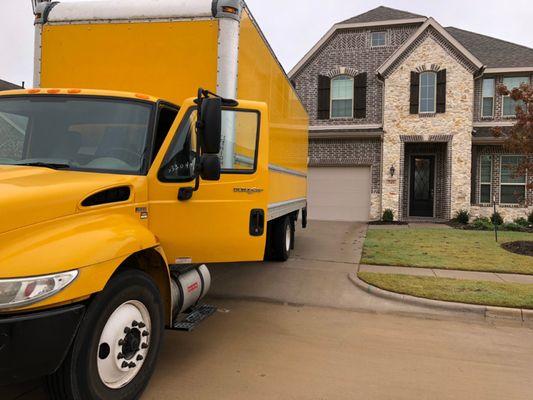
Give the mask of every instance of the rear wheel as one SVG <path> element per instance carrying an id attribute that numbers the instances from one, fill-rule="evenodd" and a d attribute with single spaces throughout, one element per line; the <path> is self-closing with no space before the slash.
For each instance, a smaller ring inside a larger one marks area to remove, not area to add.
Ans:
<path id="1" fill-rule="evenodd" d="M 98 295 L 89 307 L 69 354 L 60 369 L 48 379 L 49 391 L 53 399 L 100 400 L 124 400 L 137 399 L 143 392 L 154 370 L 159 351 L 164 327 L 163 308 L 158 288 L 149 275 L 139 271 L 126 271 L 118 275 L 111 280 L 104 291 Z"/>
<path id="2" fill-rule="evenodd" d="M 290 217 L 286 216 L 273 221 L 269 227 L 269 237 L 267 241 L 267 258 L 276 261 L 285 261 L 289 258 L 291 249 L 293 248 L 294 226 Z"/>

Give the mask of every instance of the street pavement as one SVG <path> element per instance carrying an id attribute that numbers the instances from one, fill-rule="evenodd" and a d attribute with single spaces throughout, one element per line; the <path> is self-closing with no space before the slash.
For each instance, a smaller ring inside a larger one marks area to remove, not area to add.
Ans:
<path id="1" fill-rule="evenodd" d="M 408 305 L 378 298 L 361 291 L 348 280 L 347 274 L 356 268 L 366 228 L 364 224 L 312 222 L 308 231 L 298 232 L 293 258 L 287 263 L 244 263 L 213 266 L 213 285 L 211 301 L 219 307 L 219 312 L 190 334 L 167 332 L 157 370 L 142 400 L 186 399 L 191 400 L 236 400 L 263 399 L 267 400 L 410 399 L 531 399 L 530 378 L 533 362 L 533 330 L 497 321 L 487 322 L 479 316 Z M 47 400 L 40 382 L 33 382 L 22 386 L 0 389 L 0 399 Z"/>

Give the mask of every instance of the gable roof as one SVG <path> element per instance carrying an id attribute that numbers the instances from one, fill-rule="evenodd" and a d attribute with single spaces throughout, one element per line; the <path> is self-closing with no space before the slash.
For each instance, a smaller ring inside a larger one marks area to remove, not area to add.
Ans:
<path id="1" fill-rule="evenodd" d="M 0 91 L 4 90 L 8 90 L 19 89 L 22 87 L 0 79 Z"/>
<path id="2" fill-rule="evenodd" d="M 527 47 L 491 37 L 453 27 L 447 27 L 446 30 L 448 32 L 480 60 L 488 69 L 493 68 L 506 68 L 533 67 L 533 49 Z"/>
<path id="3" fill-rule="evenodd" d="M 383 6 L 381 6 L 364 13 L 341 22 L 341 24 L 361 23 L 376 22 L 388 21 L 393 20 L 398 20 L 418 18 L 425 18 L 424 16 Z"/>
<path id="4" fill-rule="evenodd" d="M 288 75 L 292 77 L 309 61 L 322 46 L 330 40 L 337 30 L 344 29 L 352 29 L 373 27 L 380 26 L 405 25 L 412 24 L 423 24 L 428 18 L 423 16 L 385 7 L 379 7 L 375 9 L 340 23 L 335 24 L 306 54 L 291 70 Z M 389 17 L 392 19 L 387 19 Z"/>
<path id="5" fill-rule="evenodd" d="M 478 69 L 483 68 L 483 63 L 473 54 L 441 26 L 440 24 L 430 17 L 426 21 L 407 41 L 390 56 L 388 60 L 378 68 L 377 73 L 382 76 L 386 74 L 394 65 L 395 61 L 403 54 L 408 51 L 420 36 L 428 29 L 432 28 L 440 34 L 451 45 L 459 52 L 474 66 Z"/>

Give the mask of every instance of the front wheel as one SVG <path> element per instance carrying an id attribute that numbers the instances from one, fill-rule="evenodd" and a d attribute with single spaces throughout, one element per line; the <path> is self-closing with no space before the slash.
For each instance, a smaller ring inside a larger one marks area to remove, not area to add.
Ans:
<path id="1" fill-rule="evenodd" d="M 48 386 L 51 397 L 55 399 L 98 400 L 128 400 L 137 399 L 145 389 L 154 370 L 161 343 L 164 327 L 163 306 L 158 288 L 150 276 L 140 271 L 131 270 L 119 274 L 110 281 L 103 292 L 98 295 L 90 305 L 69 353 L 61 368 L 48 379 Z"/>

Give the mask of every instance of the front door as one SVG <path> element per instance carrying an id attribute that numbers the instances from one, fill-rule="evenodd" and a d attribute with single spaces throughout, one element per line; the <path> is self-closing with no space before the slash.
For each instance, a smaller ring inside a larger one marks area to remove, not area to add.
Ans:
<path id="1" fill-rule="evenodd" d="M 434 217 L 434 176 L 435 156 L 411 156 L 410 165 L 410 200 L 409 215 L 415 217 Z"/>

